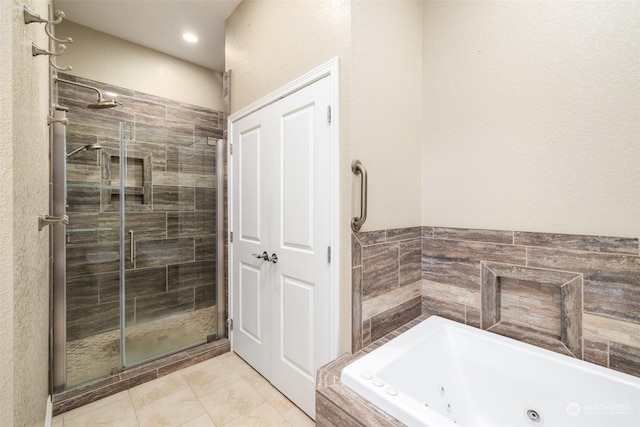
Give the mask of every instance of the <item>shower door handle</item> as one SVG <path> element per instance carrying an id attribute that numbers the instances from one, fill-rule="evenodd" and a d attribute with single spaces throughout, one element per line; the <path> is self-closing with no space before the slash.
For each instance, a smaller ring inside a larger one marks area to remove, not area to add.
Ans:
<path id="1" fill-rule="evenodd" d="M 130 260 L 133 264 L 135 255 L 134 236 L 134 232 L 133 230 L 129 230 L 130 238 Z"/>

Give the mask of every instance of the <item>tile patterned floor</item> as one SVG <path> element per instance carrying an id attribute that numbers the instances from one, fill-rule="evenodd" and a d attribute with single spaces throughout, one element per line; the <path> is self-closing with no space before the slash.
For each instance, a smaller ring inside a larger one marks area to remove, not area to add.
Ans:
<path id="1" fill-rule="evenodd" d="M 219 427 L 262 426 L 303 427 L 316 425 L 311 419 L 287 399 L 267 381 L 234 353 L 227 353 L 220 356 L 73 410 L 55 417 L 52 426 L 57 427 L 95 426 L 140 427 Z"/>

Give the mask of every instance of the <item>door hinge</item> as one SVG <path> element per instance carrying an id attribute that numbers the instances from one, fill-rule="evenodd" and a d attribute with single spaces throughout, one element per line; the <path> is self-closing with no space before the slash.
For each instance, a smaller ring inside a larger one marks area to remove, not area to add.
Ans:
<path id="1" fill-rule="evenodd" d="M 330 245 L 327 249 L 327 263 L 331 263 L 331 248 Z"/>
<path id="2" fill-rule="evenodd" d="M 230 318 L 228 318 L 226 322 L 227 324 L 228 329 L 229 331 L 233 331 L 233 320 Z"/>
<path id="3" fill-rule="evenodd" d="M 229 145 L 229 155 L 233 155 L 233 143 L 230 142 Z"/>
<path id="4" fill-rule="evenodd" d="M 327 123 L 331 123 L 332 120 L 331 107 L 329 104 L 327 107 Z"/>
<path id="5" fill-rule="evenodd" d="M 229 235 L 230 243 L 233 243 L 233 232 L 231 232 L 233 231 L 229 232 Z"/>

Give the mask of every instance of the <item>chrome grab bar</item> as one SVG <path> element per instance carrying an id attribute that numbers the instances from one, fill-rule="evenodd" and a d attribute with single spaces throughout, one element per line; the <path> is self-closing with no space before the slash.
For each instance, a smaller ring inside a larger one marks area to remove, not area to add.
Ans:
<path id="1" fill-rule="evenodd" d="M 352 218 L 351 223 L 351 227 L 354 232 L 358 232 L 366 220 L 367 216 L 367 194 L 368 188 L 367 175 L 367 171 L 359 160 L 354 160 L 351 165 L 351 168 L 354 174 L 361 174 L 360 204 L 361 208 L 361 213 L 360 217 L 356 217 Z"/>

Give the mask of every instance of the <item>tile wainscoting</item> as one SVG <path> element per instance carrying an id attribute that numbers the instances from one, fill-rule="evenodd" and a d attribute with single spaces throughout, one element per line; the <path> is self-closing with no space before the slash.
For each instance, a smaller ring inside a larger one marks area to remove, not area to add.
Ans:
<path id="1" fill-rule="evenodd" d="M 353 343 L 351 348 L 354 353 L 381 337 L 421 315 L 438 315 L 640 377 L 640 250 L 638 238 L 631 238 L 510 231 L 463 229 L 426 226 L 364 232 L 352 234 Z"/>

